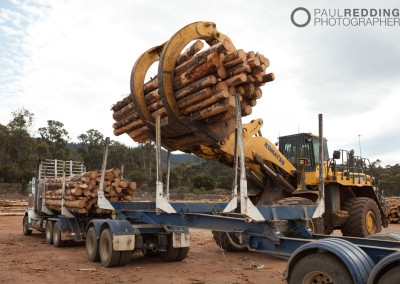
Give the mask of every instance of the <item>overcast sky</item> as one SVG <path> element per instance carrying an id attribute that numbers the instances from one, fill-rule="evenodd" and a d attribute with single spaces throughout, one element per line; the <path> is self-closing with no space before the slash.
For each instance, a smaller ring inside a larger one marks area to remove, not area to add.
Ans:
<path id="1" fill-rule="evenodd" d="M 57 120 L 63 123 L 72 141 L 77 141 L 77 136 L 94 127 L 105 135 L 134 147 L 134 142 L 126 135 L 118 137 L 113 136 L 111 105 L 129 93 L 129 81 L 131 69 L 137 57 L 149 48 L 167 41 L 177 30 L 194 21 L 211 21 L 216 23 L 218 30 L 230 37 L 237 48 L 258 51 L 266 56 L 272 62 L 268 70 L 275 73 L 276 80 L 262 87 L 263 94 L 249 119 L 261 118 L 265 121 L 262 132 L 271 142 L 276 142 L 278 136 L 303 132 L 312 132 L 318 135 L 318 113 L 324 113 L 324 133 L 328 140 L 330 155 L 334 149 L 354 149 L 359 154 L 359 134 L 361 139 L 362 155 L 374 160 L 380 158 L 384 165 L 400 163 L 400 27 L 350 27 L 341 26 L 321 27 L 311 24 L 303 28 L 294 27 L 290 19 L 291 11 L 300 6 L 312 12 L 316 9 L 371 8 L 400 8 L 397 1 L 338 1 L 324 3 L 320 1 L 166 1 L 98 1 L 38 1 L 0 0 L 0 124 L 6 124 L 11 120 L 11 111 L 24 107 L 35 114 L 35 129 L 46 125 L 46 120 Z M 297 12 L 295 19 L 301 22 L 305 16 Z"/>

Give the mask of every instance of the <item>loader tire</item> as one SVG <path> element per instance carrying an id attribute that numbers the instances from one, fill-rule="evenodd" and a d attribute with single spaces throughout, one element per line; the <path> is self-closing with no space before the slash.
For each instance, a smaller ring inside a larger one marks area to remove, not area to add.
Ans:
<path id="1" fill-rule="evenodd" d="M 289 206 L 308 205 L 312 205 L 315 203 L 311 200 L 306 198 L 298 197 L 290 197 L 277 201 L 272 205 Z M 307 228 L 311 229 L 314 233 L 321 234 L 324 232 L 323 229 L 324 228 L 323 223 L 323 219 L 321 218 L 315 218 L 308 221 L 307 222 Z"/>
<path id="2" fill-rule="evenodd" d="M 227 251 L 234 252 L 238 252 L 247 251 L 248 249 L 244 245 L 240 244 L 239 240 L 235 234 L 231 232 L 212 231 L 213 236 L 214 240 L 218 246 Z"/>
<path id="3" fill-rule="evenodd" d="M 382 221 L 380 211 L 376 203 L 373 199 L 366 197 L 357 197 L 345 201 L 342 205 L 342 209 L 348 212 L 350 216 L 342 226 L 341 230 L 344 236 L 359 237 L 365 237 L 381 232 L 382 226 Z"/>

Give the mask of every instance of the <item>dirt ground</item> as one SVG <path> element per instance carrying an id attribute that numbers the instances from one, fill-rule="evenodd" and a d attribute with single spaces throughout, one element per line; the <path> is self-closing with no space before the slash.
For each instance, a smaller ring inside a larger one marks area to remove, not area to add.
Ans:
<path id="1" fill-rule="evenodd" d="M 108 268 L 102 267 L 101 263 L 95 263 L 87 261 L 85 245 L 77 245 L 61 248 L 56 248 L 45 243 L 44 234 L 34 233 L 30 236 L 23 236 L 22 231 L 22 216 L 0 216 L 0 283 L 136 283 L 171 283 L 175 284 L 186 283 L 285 283 L 282 274 L 288 261 L 261 253 L 252 252 L 240 253 L 225 252 L 226 261 L 221 250 L 214 242 L 210 231 L 190 229 L 192 239 L 189 253 L 187 258 L 180 262 L 166 263 L 157 258 L 146 258 L 138 254 L 133 255 L 131 262 L 124 267 Z M 235 268 L 242 268 L 249 267 L 249 261 L 239 260 L 243 256 L 248 257 L 255 262 L 265 266 L 259 270 L 246 270 L 231 272 Z M 391 231 L 400 232 L 400 224 L 393 224 L 383 231 Z"/>

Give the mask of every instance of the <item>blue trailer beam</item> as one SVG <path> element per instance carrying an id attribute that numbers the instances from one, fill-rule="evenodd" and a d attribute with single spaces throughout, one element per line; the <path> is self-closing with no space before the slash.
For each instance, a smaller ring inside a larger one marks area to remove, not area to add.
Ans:
<path id="1" fill-rule="evenodd" d="M 309 205 L 305 206 L 256 206 L 266 221 L 271 220 L 288 220 L 311 219 L 317 207 L 316 205 Z M 185 213 L 221 213 L 229 203 L 212 203 L 178 202 L 171 202 L 170 204 L 177 213 L 187 214 Z M 156 211 L 156 206 L 155 202 L 111 202 L 112 206 L 118 211 Z"/>

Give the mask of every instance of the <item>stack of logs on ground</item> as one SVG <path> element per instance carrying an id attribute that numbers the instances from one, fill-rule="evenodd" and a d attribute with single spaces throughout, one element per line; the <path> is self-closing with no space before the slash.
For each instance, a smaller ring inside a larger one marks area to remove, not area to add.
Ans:
<path id="1" fill-rule="evenodd" d="M 28 203 L 29 202 L 25 201 L 7 200 L 9 199 L 5 200 L 0 200 L 0 216 L 23 216 L 26 210 L 27 205 L 28 207 Z"/>
<path id="2" fill-rule="evenodd" d="M 388 221 L 389 224 L 394 223 L 400 223 L 400 197 L 388 197 L 384 200 L 386 200 Z"/>
<path id="3" fill-rule="evenodd" d="M 66 177 L 65 182 L 65 188 L 64 197 L 66 209 L 71 212 L 83 214 L 103 214 L 110 213 L 112 211 L 98 208 L 97 202 L 100 183 L 101 178 L 101 174 L 94 171 Z M 119 176 L 120 172 L 118 169 L 110 169 L 105 172 L 104 185 L 104 191 L 106 199 L 110 201 L 131 201 L 133 193 L 136 188 L 136 182 L 130 182 L 126 180 L 121 180 Z M 63 178 L 54 178 L 46 180 L 45 193 L 46 206 L 50 209 L 61 211 L 62 197 Z"/>
<path id="4" fill-rule="evenodd" d="M 234 94 L 239 92 L 242 117 L 251 114 L 252 110 L 262 95 L 261 87 L 266 83 L 274 80 L 274 73 L 266 73 L 266 68 L 270 65 L 269 60 L 262 55 L 253 51 L 247 52 L 240 49 L 230 53 L 231 44 L 228 40 L 224 40 L 200 52 L 205 44 L 199 40 L 188 48 L 178 57 L 175 68 L 173 85 L 176 102 L 182 114 L 190 118 L 210 125 L 235 118 L 235 103 Z M 150 139 L 143 133 L 148 129 L 140 118 L 134 107 L 131 94 L 112 106 L 113 117 L 116 122 L 112 125 L 116 136 L 126 133 L 135 141 L 141 143 Z M 168 121 L 167 113 L 164 107 L 158 91 L 158 80 L 157 76 L 144 84 L 145 101 L 153 119 L 159 114 L 162 122 Z"/>

